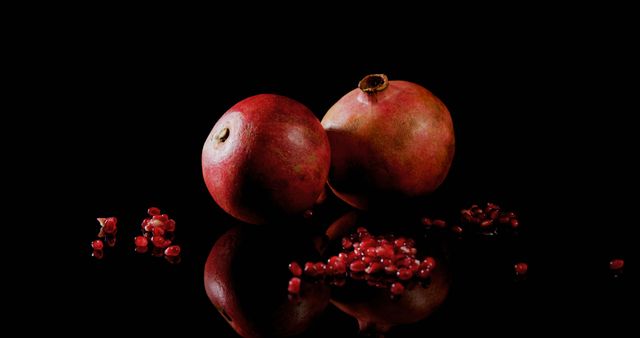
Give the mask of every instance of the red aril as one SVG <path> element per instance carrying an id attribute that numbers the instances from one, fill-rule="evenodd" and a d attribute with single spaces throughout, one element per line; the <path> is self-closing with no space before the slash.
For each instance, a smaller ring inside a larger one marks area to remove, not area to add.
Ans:
<path id="1" fill-rule="evenodd" d="M 351 205 L 363 209 L 372 205 L 385 204 L 398 198 L 410 198 L 426 195 L 434 191 L 443 181 L 447 175 L 454 155 L 455 144 L 453 126 L 450 114 L 444 104 L 428 90 L 414 83 L 403 81 L 389 81 L 383 73 L 365 76 L 357 88 L 347 94 L 331 107 L 322 120 L 322 124 L 327 132 L 331 146 L 331 169 L 328 183 L 337 196 Z"/>
<path id="2" fill-rule="evenodd" d="M 283 217 L 300 214 L 312 207 L 322 192 L 328 176 L 330 157 L 330 150 L 327 136 L 318 120 L 307 107 L 292 99 L 277 95 L 263 94 L 250 97 L 241 101 L 232 107 L 217 121 L 204 145 L 202 153 L 202 164 L 204 180 L 210 193 L 219 206 L 232 216 L 249 223 L 259 224 L 277 220 Z"/>

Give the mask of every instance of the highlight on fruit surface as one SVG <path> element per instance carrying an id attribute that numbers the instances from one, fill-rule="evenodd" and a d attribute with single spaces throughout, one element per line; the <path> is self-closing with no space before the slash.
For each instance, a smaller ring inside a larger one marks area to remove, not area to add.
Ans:
<path id="1" fill-rule="evenodd" d="M 210 193 L 218 205 L 229 214 L 245 222 L 256 224 L 272 222 L 294 215 L 300 215 L 311 208 L 321 195 L 328 176 L 330 159 L 330 148 L 327 136 L 319 121 L 307 107 L 292 99 L 282 96 L 267 94 L 261 94 L 244 99 L 229 109 L 215 124 L 203 147 L 202 156 L 202 165 L 204 180 Z"/>
<path id="2" fill-rule="evenodd" d="M 329 185 L 337 196 L 352 206 L 362 209 L 380 206 L 402 199 L 424 196 L 434 191 L 445 179 L 451 165 L 455 149 L 453 125 L 449 111 L 438 98 L 422 86 L 406 81 L 391 81 L 383 74 L 371 74 L 362 79 L 358 88 L 348 93 L 330 108 L 323 118 L 321 123 L 327 132 L 331 146 L 331 168 L 329 178 Z"/>

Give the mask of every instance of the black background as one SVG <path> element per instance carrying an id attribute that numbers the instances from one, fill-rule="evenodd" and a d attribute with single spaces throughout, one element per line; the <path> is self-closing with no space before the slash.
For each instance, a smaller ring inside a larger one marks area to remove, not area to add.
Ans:
<path id="1" fill-rule="evenodd" d="M 634 113 L 633 96 L 637 85 L 624 83 L 638 76 L 624 27 L 572 26 L 544 31 L 545 25 L 519 26 L 515 21 L 461 32 L 451 39 L 421 25 L 399 26 L 373 36 L 354 26 L 338 37 L 316 34 L 288 37 L 291 27 L 231 37 L 223 33 L 232 27 L 181 26 L 159 32 L 154 26 L 138 25 L 116 30 L 113 23 L 100 27 L 74 26 L 47 38 L 59 38 L 42 49 L 53 56 L 43 63 L 43 87 L 52 88 L 48 97 L 59 113 L 40 121 L 59 123 L 55 141 L 60 141 L 58 189 L 72 192 L 62 209 L 74 262 L 63 295 L 71 308 L 58 323 L 67 330 L 92 328 L 96 334 L 145 333 L 161 336 L 177 333 L 218 337 L 235 335 L 207 299 L 202 283 L 203 265 L 212 244 L 233 222 L 212 201 L 201 178 L 200 156 L 202 144 L 218 117 L 237 101 L 262 92 L 286 95 L 305 104 L 319 117 L 366 74 L 384 72 L 391 78 L 416 82 L 428 88 L 446 104 L 453 116 L 457 145 L 452 171 L 432 200 L 447 213 L 477 202 L 493 201 L 520 214 L 525 231 L 519 240 L 495 247 L 480 246 L 467 249 L 470 257 L 485 250 L 502 261 L 480 266 L 478 260 L 462 264 L 450 296 L 442 310 L 422 323 L 399 328 L 388 336 L 422 336 L 426 333 L 455 334 L 471 328 L 478 333 L 546 331 L 553 323 L 569 329 L 589 329 L 602 326 L 613 331 L 629 325 L 630 281 L 635 262 L 628 260 L 625 277 L 616 281 L 607 270 L 610 258 L 629 256 L 633 240 L 629 233 L 635 203 L 614 191 L 634 192 L 637 186 L 633 127 L 628 116 Z M 159 207 L 177 221 L 176 242 L 183 246 L 182 264 L 170 265 L 163 260 L 134 254 L 132 240 L 149 205 Z M 95 218 L 114 215 L 119 218 L 118 244 L 100 262 L 91 257 L 90 243 L 99 229 Z M 356 321 L 330 307 L 320 322 L 306 333 L 310 336 L 356 335 Z M 522 284 L 513 282 L 510 274 L 513 261 L 529 261 L 530 278 Z"/>

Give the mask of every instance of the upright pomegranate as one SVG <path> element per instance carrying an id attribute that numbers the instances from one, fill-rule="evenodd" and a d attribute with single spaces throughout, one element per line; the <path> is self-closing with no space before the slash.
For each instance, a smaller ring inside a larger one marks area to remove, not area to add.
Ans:
<path id="1" fill-rule="evenodd" d="M 330 149 L 327 136 L 318 120 L 307 107 L 292 99 L 277 95 L 263 94 L 244 99 L 232 107 L 217 121 L 205 143 L 202 154 L 202 163 L 204 179 L 210 193 L 220 207 L 233 216 L 248 223 L 259 224 L 269 222 L 303 212 L 311 207 L 320 195 L 328 176 L 330 157 Z"/>
<path id="2" fill-rule="evenodd" d="M 329 184 L 337 196 L 353 206 L 364 209 L 394 201 L 426 195 L 434 191 L 445 179 L 454 156 L 455 142 L 452 120 L 448 110 L 440 100 L 426 89 L 414 83 L 403 81 L 391 81 L 383 74 L 371 74 L 359 81 L 359 87 L 348 93 L 330 108 L 322 120 L 322 124 L 327 132 L 332 149 Z"/>
<path id="3" fill-rule="evenodd" d="M 220 237 L 213 247 L 206 262 L 204 273 L 205 290 L 210 300 L 233 329 L 243 337 L 282 337 L 298 334 L 304 331 L 329 303 L 329 288 L 323 283 L 297 280 L 295 297 L 290 296 L 286 286 L 292 278 L 288 266 L 292 261 L 304 261 L 317 259 L 318 255 L 308 236 L 290 231 L 291 229 L 241 226 L 233 228 Z"/>

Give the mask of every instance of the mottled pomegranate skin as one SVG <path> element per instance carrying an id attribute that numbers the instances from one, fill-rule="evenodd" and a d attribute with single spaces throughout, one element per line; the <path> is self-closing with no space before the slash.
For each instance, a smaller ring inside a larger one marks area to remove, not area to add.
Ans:
<path id="1" fill-rule="evenodd" d="M 454 155 L 455 141 L 451 116 L 444 104 L 428 90 L 414 83 L 403 81 L 387 81 L 386 76 L 376 74 L 365 77 L 358 88 L 348 93 L 330 108 L 322 120 L 322 124 L 328 134 L 332 150 L 329 184 L 338 197 L 355 207 L 365 209 L 395 201 L 427 195 L 435 190 L 446 177 Z"/>
<path id="2" fill-rule="evenodd" d="M 245 338 L 260 337 L 282 337 L 298 334 L 306 330 L 313 320 L 325 309 L 329 302 L 329 288 L 323 283 L 302 282 L 299 301 L 289 301 L 288 296 L 287 285 L 291 275 L 287 265 L 294 260 L 302 261 L 318 259 L 318 255 L 304 235 L 275 231 L 271 228 L 242 226 L 231 229 L 218 239 L 211 251 L 205 265 L 204 277 L 205 289 L 210 300 L 235 331 Z"/>
<path id="3" fill-rule="evenodd" d="M 330 149 L 327 136 L 318 120 L 307 107 L 292 99 L 277 95 L 263 94 L 244 99 L 232 107 L 217 121 L 205 143 L 202 154 L 202 163 L 204 179 L 210 193 L 219 206 L 231 215 L 245 222 L 256 224 L 272 222 L 281 218 L 301 213 L 312 206 L 322 191 L 328 175 L 330 159 Z"/>

